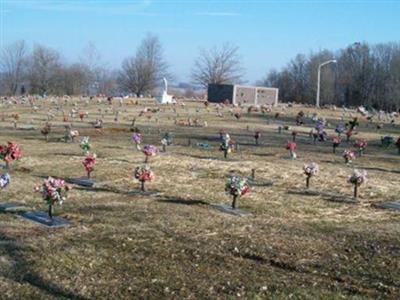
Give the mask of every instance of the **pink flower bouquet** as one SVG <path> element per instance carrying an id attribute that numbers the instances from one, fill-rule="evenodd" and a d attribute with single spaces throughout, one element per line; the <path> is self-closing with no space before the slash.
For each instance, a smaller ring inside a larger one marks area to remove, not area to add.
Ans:
<path id="1" fill-rule="evenodd" d="M 142 166 L 137 166 L 134 172 L 134 177 L 141 182 L 141 189 L 143 192 L 146 191 L 145 184 L 146 181 L 150 181 L 154 180 L 155 176 L 154 172 L 150 169 L 150 166 L 146 165 Z"/>
<path id="2" fill-rule="evenodd" d="M 355 152 L 349 149 L 346 149 L 344 150 L 342 155 L 345 160 L 345 163 L 348 164 L 352 162 L 352 160 L 356 158 Z"/>
<path id="3" fill-rule="evenodd" d="M 46 178 L 41 186 L 35 188 L 36 191 L 41 193 L 43 200 L 47 203 L 49 207 L 49 211 L 48 211 L 50 219 L 52 219 L 52 213 L 53 213 L 52 209 L 53 205 L 57 203 L 61 205 L 66 200 L 68 195 L 68 191 L 71 189 L 66 185 L 64 180 L 51 177 Z"/>
<path id="4" fill-rule="evenodd" d="M 157 149 L 154 145 L 150 145 L 148 144 L 143 146 L 143 152 L 146 158 L 145 159 L 145 163 L 147 163 L 149 158 L 149 157 L 154 156 L 156 155 L 158 150 Z"/>
<path id="5" fill-rule="evenodd" d="M 94 167 L 96 163 L 96 158 L 97 158 L 96 154 L 87 154 L 87 155 L 83 161 L 82 162 L 83 165 L 87 173 L 87 177 L 90 178 L 91 173 L 94 169 Z"/>
<path id="6" fill-rule="evenodd" d="M 9 166 L 9 163 L 17 160 L 21 158 L 22 157 L 22 153 L 18 145 L 14 143 L 10 142 L 8 142 L 7 145 L 4 146 L 0 145 L 0 159 L 4 161 L 6 163 L 6 167 L 8 170 Z"/>

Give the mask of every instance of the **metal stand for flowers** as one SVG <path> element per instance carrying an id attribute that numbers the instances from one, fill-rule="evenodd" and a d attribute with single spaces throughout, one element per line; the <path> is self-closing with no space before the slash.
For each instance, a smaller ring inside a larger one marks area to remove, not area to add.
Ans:
<path id="1" fill-rule="evenodd" d="M 51 205 L 49 205 L 48 210 L 48 215 L 51 220 L 53 220 L 53 206 Z"/>
<path id="2" fill-rule="evenodd" d="M 306 188 L 309 189 L 310 182 L 311 176 L 311 175 L 307 175 L 306 180 Z"/>
<path id="3" fill-rule="evenodd" d="M 236 209 L 237 200 L 238 196 L 237 195 L 233 195 L 232 205 L 232 209 Z"/>
<path id="4" fill-rule="evenodd" d="M 358 185 L 356 184 L 354 184 L 354 198 L 356 198 L 357 200 L 358 196 Z"/>
<path id="5" fill-rule="evenodd" d="M 146 186 L 145 185 L 145 181 L 141 181 L 141 191 L 143 192 L 147 192 Z"/>

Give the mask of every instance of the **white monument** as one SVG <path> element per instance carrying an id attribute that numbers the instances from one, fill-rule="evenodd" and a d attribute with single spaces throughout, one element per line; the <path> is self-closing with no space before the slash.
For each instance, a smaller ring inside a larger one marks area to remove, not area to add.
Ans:
<path id="1" fill-rule="evenodd" d="M 168 95 L 167 91 L 168 87 L 168 83 L 166 78 L 164 76 L 163 80 L 164 84 L 164 88 L 163 92 L 161 96 L 157 96 L 156 98 L 159 103 L 164 104 L 171 103 L 175 103 L 175 100 L 174 100 L 172 95 Z"/>

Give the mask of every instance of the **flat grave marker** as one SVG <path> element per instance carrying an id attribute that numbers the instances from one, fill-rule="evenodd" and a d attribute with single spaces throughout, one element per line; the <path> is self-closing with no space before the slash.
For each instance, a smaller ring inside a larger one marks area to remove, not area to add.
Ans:
<path id="1" fill-rule="evenodd" d="M 0 203 L 0 211 L 7 212 L 18 211 L 16 210 L 26 209 L 26 206 L 22 205 L 24 204 L 12 203 Z"/>
<path id="2" fill-rule="evenodd" d="M 389 209 L 400 210 L 400 201 L 395 201 L 393 202 L 386 202 L 379 205 L 377 205 L 377 207 L 382 208 Z"/>
<path id="3" fill-rule="evenodd" d="M 257 178 L 256 177 L 255 175 L 256 171 L 257 170 L 253 169 L 251 171 L 251 176 L 249 177 L 247 177 L 247 181 L 250 186 L 273 186 L 273 182 L 269 180 L 265 180 Z"/>
<path id="4" fill-rule="evenodd" d="M 45 226 L 53 228 L 57 228 L 69 226 L 71 222 L 63 218 L 59 217 L 54 217 L 50 218 L 48 214 L 48 213 L 41 211 L 28 211 L 18 214 L 22 217 L 27 219 Z"/>
<path id="5" fill-rule="evenodd" d="M 84 178 L 67 178 L 66 181 L 67 182 L 69 183 L 78 185 L 86 187 L 92 187 L 96 184 L 95 183 L 92 179 Z"/>

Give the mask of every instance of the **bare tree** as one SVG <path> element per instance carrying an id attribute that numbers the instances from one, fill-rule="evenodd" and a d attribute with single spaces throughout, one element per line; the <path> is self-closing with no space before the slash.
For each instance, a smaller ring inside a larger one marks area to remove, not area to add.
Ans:
<path id="1" fill-rule="evenodd" d="M 29 81 L 30 81 L 31 92 L 40 94 L 57 92 L 54 90 L 57 89 L 57 76 L 59 73 L 61 67 L 60 56 L 58 52 L 50 48 L 40 45 L 35 45 L 32 55 L 30 59 Z"/>
<path id="2" fill-rule="evenodd" d="M 149 34 L 144 38 L 136 52 L 135 56 L 125 59 L 122 64 L 122 69 L 119 76 L 119 82 L 123 89 L 139 95 L 148 92 L 152 92 L 160 83 L 162 77 L 172 77 L 168 72 L 168 66 L 164 59 L 162 46 L 157 36 Z"/>
<path id="3" fill-rule="evenodd" d="M 101 56 L 99 52 L 94 43 L 89 42 L 87 46 L 83 49 L 82 54 L 80 57 L 80 65 L 84 66 L 85 68 L 87 80 L 86 84 L 87 84 L 85 92 L 87 94 L 91 94 L 99 92 L 100 81 L 102 80 L 102 76 L 106 71 L 106 64 L 102 62 Z"/>
<path id="4" fill-rule="evenodd" d="M 87 88 L 89 80 L 89 73 L 86 66 L 78 63 L 67 66 L 63 66 L 58 68 L 57 72 L 54 76 L 54 78 L 51 89 L 53 94 L 62 95 L 81 95 L 86 93 Z"/>
<path id="5" fill-rule="evenodd" d="M 234 83 L 240 82 L 240 81 L 244 74 L 244 70 L 241 64 L 241 59 L 238 53 L 239 48 L 228 43 L 226 43 L 220 48 L 215 47 L 209 50 L 201 49 L 199 57 L 195 61 L 192 71 L 192 78 L 193 82 L 204 87 L 211 83 L 215 84 Z"/>
<path id="6" fill-rule="evenodd" d="M 3 48 L 0 59 L 0 72 L 2 75 L 2 84 L 5 90 L 6 94 L 14 95 L 18 92 L 18 87 L 22 84 L 24 77 L 26 69 L 26 63 L 27 47 L 24 41 L 17 41 Z"/>

